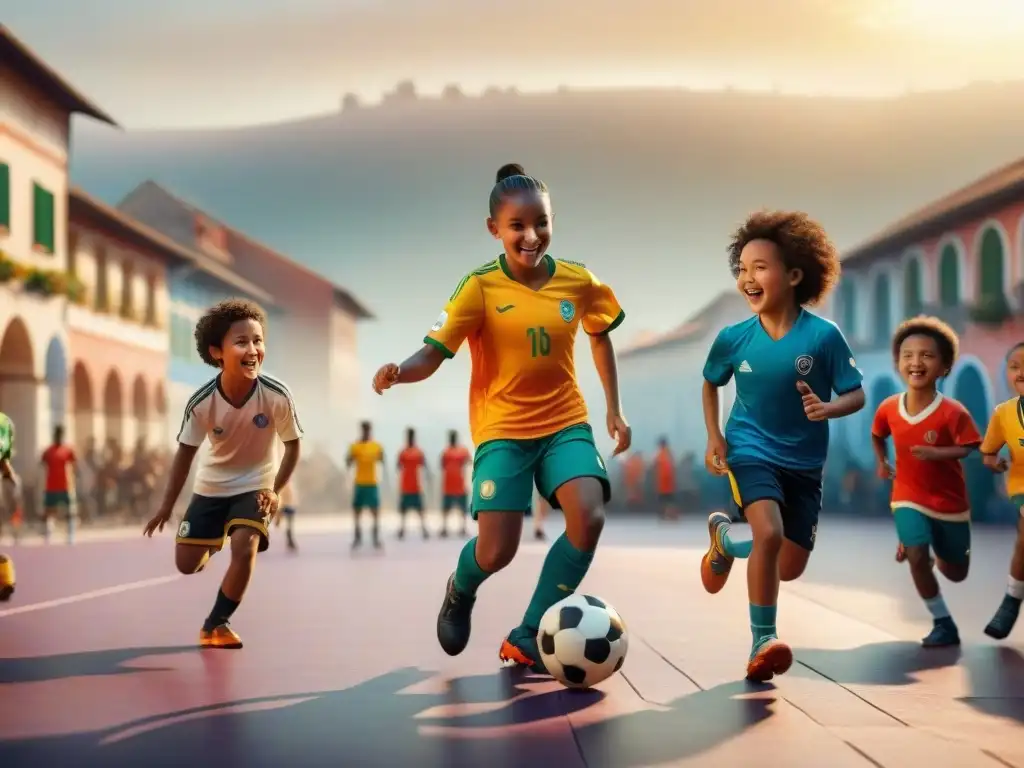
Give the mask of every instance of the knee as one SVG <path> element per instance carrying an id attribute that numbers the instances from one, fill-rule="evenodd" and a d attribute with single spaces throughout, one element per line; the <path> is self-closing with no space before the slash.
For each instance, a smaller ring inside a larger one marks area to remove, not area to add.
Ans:
<path id="1" fill-rule="evenodd" d="M 254 560 L 260 544 L 260 533 L 253 529 L 248 527 L 238 527 L 230 535 L 231 545 L 231 560 L 240 564 L 251 564 Z"/>
<path id="2" fill-rule="evenodd" d="M 181 545 L 179 544 L 175 551 L 175 566 L 179 573 L 186 575 L 191 575 L 202 571 L 209 559 L 210 555 L 210 550 L 192 545 Z"/>
<path id="3" fill-rule="evenodd" d="M 969 563 L 960 563 L 954 564 L 938 560 L 936 565 L 940 571 L 947 580 L 954 583 L 958 583 L 965 580 L 969 571 Z"/>
<path id="4" fill-rule="evenodd" d="M 929 570 L 931 567 L 931 557 L 928 545 L 915 545 L 911 546 L 904 546 L 904 550 L 907 561 L 912 570 Z"/>
<path id="5" fill-rule="evenodd" d="M 477 562 L 481 569 L 488 573 L 494 573 L 502 569 L 511 563 L 518 549 L 518 540 L 512 541 L 490 542 L 483 544 L 478 537 L 476 547 L 476 556 Z"/>
<path id="6" fill-rule="evenodd" d="M 777 553 L 781 550 L 784 539 L 784 531 L 781 522 L 777 523 L 769 519 L 756 525 L 751 523 L 752 544 L 753 548 L 764 552 Z"/>
<path id="7" fill-rule="evenodd" d="M 807 559 L 797 560 L 785 559 L 780 562 L 779 567 L 780 580 L 786 582 L 793 581 L 801 577 L 806 569 L 807 565 Z"/>

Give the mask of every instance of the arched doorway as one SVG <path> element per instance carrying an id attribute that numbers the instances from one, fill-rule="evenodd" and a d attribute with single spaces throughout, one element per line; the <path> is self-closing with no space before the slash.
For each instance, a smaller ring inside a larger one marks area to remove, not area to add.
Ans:
<path id="1" fill-rule="evenodd" d="M 73 412 L 74 444 L 80 456 L 85 456 L 95 439 L 95 416 L 96 406 L 92 383 L 88 371 L 82 362 L 77 362 L 74 367 L 72 375 L 72 404 Z"/>
<path id="2" fill-rule="evenodd" d="M 959 368 L 952 382 L 952 396 L 964 405 L 981 429 L 987 424 L 992 406 L 989 399 L 987 375 L 979 363 L 969 359 L 961 360 Z M 986 520 L 990 503 L 994 492 L 994 475 L 983 466 L 980 454 L 975 450 L 963 462 L 973 517 L 977 520 Z"/>
<path id="3" fill-rule="evenodd" d="M 48 344 L 45 361 L 45 378 L 49 391 L 49 405 L 50 427 L 61 426 L 67 427 L 67 409 L 66 405 L 68 390 L 68 363 L 63 344 L 58 338 L 54 337 Z"/>
<path id="4" fill-rule="evenodd" d="M 891 282 L 888 274 L 882 272 L 876 276 L 874 287 L 873 304 L 874 321 L 873 326 L 875 343 L 880 346 L 886 346 L 892 333 L 892 321 Z"/>
<path id="5" fill-rule="evenodd" d="M 36 439 L 38 431 L 37 386 L 33 348 L 27 326 L 21 318 L 15 317 L 9 322 L 0 340 L 0 410 L 14 421 L 16 432 L 15 455 L 12 462 L 19 473 L 36 463 L 39 450 Z"/>
<path id="6" fill-rule="evenodd" d="M 166 391 L 162 382 L 156 384 L 154 396 L 154 406 L 156 414 L 156 422 L 153 437 L 161 449 L 169 443 L 168 403 Z"/>
<path id="7" fill-rule="evenodd" d="M 132 406 L 136 443 L 144 446 L 147 442 L 149 427 L 149 404 L 146 383 L 140 373 L 133 382 L 132 401 Z"/>
<path id="8" fill-rule="evenodd" d="M 103 407 L 105 426 L 105 435 L 107 443 L 112 443 L 123 450 L 124 446 L 124 400 L 122 384 L 116 370 L 111 370 L 106 377 L 103 390 Z"/>

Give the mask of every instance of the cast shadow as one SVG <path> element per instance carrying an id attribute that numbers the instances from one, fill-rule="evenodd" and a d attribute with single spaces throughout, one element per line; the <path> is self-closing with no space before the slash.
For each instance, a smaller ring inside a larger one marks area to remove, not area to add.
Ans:
<path id="1" fill-rule="evenodd" d="M 124 666 L 127 662 L 148 657 L 201 651 L 196 645 L 175 647 L 124 648 L 36 657 L 0 659 L 0 684 L 44 682 L 84 676 L 100 676 L 166 670 L 167 667 L 150 666 L 142 667 Z"/>

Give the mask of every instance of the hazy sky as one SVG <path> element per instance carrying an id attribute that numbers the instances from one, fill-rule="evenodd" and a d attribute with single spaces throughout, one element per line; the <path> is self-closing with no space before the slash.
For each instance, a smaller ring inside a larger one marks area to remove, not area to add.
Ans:
<path id="1" fill-rule="evenodd" d="M 335 108 L 343 92 L 352 91 L 373 102 L 399 79 L 413 78 L 424 92 L 438 92 L 446 83 L 457 82 L 470 92 L 492 85 L 514 85 L 524 90 L 550 90 L 562 84 L 578 87 L 664 85 L 715 88 L 727 83 L 741 87 L 858 94 L 953 86 L 976 79 L 1000 79 L 1024 71 L 1024 2 L 1013 0 L 636 0 L 520 0 L 515 5 L 477 0 L 183 0 L 165 3 L 131 0 L 33 0 L 5 7 L 3 22 L 128 127 L 230 125 L 279 120 Z"/>

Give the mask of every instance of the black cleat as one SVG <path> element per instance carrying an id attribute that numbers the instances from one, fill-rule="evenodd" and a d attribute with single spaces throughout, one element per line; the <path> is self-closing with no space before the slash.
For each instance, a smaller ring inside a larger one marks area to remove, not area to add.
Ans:
<path id="1" fill-rule="evenodd" d="M 451 656 L 457 656 L 465 649 L 469 642 L 471 631 L 471 616 L 475 598 L 458 592 L 454 584 L 454 572 L 447 582 L 445 597 L 437 621 L 437 634 L 439 643 L 444 651 Z"/>

